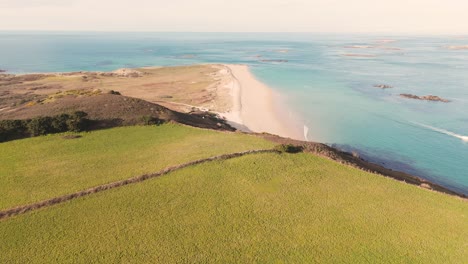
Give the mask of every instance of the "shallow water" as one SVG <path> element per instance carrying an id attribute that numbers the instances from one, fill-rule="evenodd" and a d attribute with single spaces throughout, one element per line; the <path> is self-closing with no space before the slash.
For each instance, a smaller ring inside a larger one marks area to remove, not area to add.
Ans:
<path id="1" fill-rule="evenodd" d="M 299 114 L 308 130 L 308 139 L 330 144 L 349 151 L 357 151 L 363 157 L 391 168 L 408 172 L 425 178 L 468 195 L 468 50 L 449 50 L 447 46 L 468 45 L 468 36 L 448 37 L 344 35 L 290 34 L 142 33 L 86 33 L 0 32 L 0 68 L 13 73 L 112 70 L 117 68 L 162 65 L 182 65 L 200 63 L 241 63 L 250 65 L 258 78 L 287 96 L 290 107 Z M 399 93 L 409 93 L 419 95 L 436 95 L 453 101 L 449 103 L 429 102 L 400 98 Z M 386 84 L 395 87 L 388 89 L 374 88 L 374 84 Z M 390 39 L 394 42 L 378 42 Z"/>

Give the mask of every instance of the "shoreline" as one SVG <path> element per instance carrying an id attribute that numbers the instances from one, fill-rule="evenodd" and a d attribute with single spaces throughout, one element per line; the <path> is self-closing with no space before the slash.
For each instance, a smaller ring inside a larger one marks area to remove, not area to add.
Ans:
<path id="1" fill-rule="evenodd" d="M 286 97 L 256 79 L 247 65 L 213 64 L 197 64 L 190 67 L 204 65 L 219 70 L 203 75 L 214 79 L 213 85 L 209 85 L 211 99 L 208 106 L 192 105 L 161 100 L 156 93 L 152 94 L 155 90 L 142 89 L 135 91 L 135 83 L 139 78 L 118 78 L 122 82 L 132 83 L 124 90 L 125 85 L 119 84 L 118 88 L 113 82 L 105 90 L 117 89 L 125 96 L 136 98 L 152 103 L 160 104 L 165 102 L 170 105 L 179 104 L 189 107 L 195 107 L 201 111 L 209 111 L 225 118 L 226 123 L 241 131 L 274 139 L 279 143 L 290 143 L 304 145 L 308 145 L 310 149 L 319 150 L 313 152 L 322 155 L 324 151 L 330 154 L 324 155 L 338 162 L 344 161 L 366 171 L 369 171 L 409 183 L 415 185 L 464 198 L 468 197 L 467 192 L 446 187 L 417 176 L 402 172 L 393 170 L 365 160 L 353 157 L 351 153 L 346 153 L 326 145 L 310 141 L 304 137 L 305 124 L 299 123 L 300 119 L 289 110 L 284 102 Z M 53 94 L 58 89 L 54 86 L 39 86 Z M 50 75 L 55 73 L 41 73 L 37 74 L 7 74 L 14 76 L 41 75 Z M 64 72 L 56 74 L 78 76 L 82 75 Z M 87 83 L 79 79 L 79 84 L 81 88 Z M 72 87 L 63 87 L 64 91 L 77 88 Z M 9 108 L 0 108 L 0 115 L 4 110 Z M 215 100 L 219 100 L 220 104 L 214 104 Z M 185 112 L 170 107 L 174 111 Z M 85 74 L 94 72 L 81 72 Z M 24 91 L 31 92 L 29 89 Z M 150 84 L 153 85 L 153 79 Z M 196 73 L 200 74 L 197 69 Z"/>
<path id="2" fill-rule="evenodd" d="M 468 202 L 468 194 L 460 190 L 456 190 L 431 181 L 422 177 L 400 171 L 394 170 L 371 162 L 355 156 L 351 153 L 342 151 L 336 148 L 321 143 L 288 139 L 273 135 L 258 134 L 259 136 L 280 144 L 291 144 L 299 146 L 302 146 L 304 151 L 330 159 L 338 163 L 359 169 L 366 172 L 372 173 L 378 176 L 386 177 L 392 179 L 430 191 L 447 194 L 461 199 Z"/>
<path id="3" fill-rule="evenodd" d="M 384 167 L 370 161 L 354 157 L 351 153 L 344 152 L 332 147 L 316 142 L 310 141 L 307 137 L 306 127 L 297 121 L 297 118 L 291 117 L 293 115 L 281 99 L 284 99 L 281 94 L 277 93 L 270 87 L 256 79 L 250 70 L 249 66 L 245 65 L 221 64 L 226 69 L 225 78 L 228 79 L 228 84 L 223 87 L 230 89 L 230 94 L 232 101 L 232 107 L 230 111 L 223 113 L 217 113 L 222 117 L 226 119 L 228 124 L 243 132 L 263 135 L 271 140 L 277 140 L 282 143 L 291 143 L 309 147 L 313 145 L 312 149 L 320 149 L 319 154 L 330 158 L 340 163 L 344 163 L 360 169 L 366 171 L 387 177 L 426 189 L 444 193 L 465 199 L 468 197 L 465 193 L 449 188 L 428 180 L 422 177 Z M 328 153 L 324 155 L 323 150 Z"/>
<path id="4" fill-rule="evenodd" d="M 228 80 L 228 84 L 224 86 L 229 89 L 232 102 L 232 107 L 230 111 L 219 114 L 227 120 L 229 124 L 238 129 L 245 132 L 267 133 L 298 140 L 307 140 L 302 132 L 303 128 L 297 120 L 291 113 L 284 102 L 284 97 L 273 89 L 255 78 L 248 65 L 223 64 L 226 70 L 225 75 Z"/>

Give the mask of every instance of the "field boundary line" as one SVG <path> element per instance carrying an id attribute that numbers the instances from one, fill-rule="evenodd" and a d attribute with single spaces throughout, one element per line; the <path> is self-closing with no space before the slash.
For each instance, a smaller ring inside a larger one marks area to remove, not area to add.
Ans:
<path id="1" fill-rule="evenodd" d="M 214 156 L 207 158 L 201 159 L 178 165 L 166 168 L 156 173 L 146 174 L 119 181 L 109 183 L 90 188 L 77 192 L 34 203 L 0 211 L 0 220 L 32 211 L 66 202 L 78 198 L 120 187 L 145 181 L 157 177 L 165 175 L 172 172 L 192 166 L 213 161 L 226 160 L 252 154 L 267 153 L 279 153 L 279 151 L 272 149 L 263 149 L 259 150 L 252 150 Z"/>

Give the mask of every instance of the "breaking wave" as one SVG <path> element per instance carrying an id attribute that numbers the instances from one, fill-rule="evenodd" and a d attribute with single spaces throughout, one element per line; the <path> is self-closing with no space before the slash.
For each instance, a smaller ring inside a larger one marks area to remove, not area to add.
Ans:
<path id="1" fill-rule="evenodd" d="M 431 130 L 442 134 L 448 135 L 453 137 L 458 138 L 465 142 L 468 142 L 468 136 L 461 135 L 447 130 L 431 126 L 419 123 L 413 122 L 413 123 L 417 125 Z"/>
<path id="2" fill-rule="evenodd" d="M 308 139 L 308 135 L 309 129 L 305 124 L 304 126 L 304 137 L 306 141 L 310 141 Z"/>

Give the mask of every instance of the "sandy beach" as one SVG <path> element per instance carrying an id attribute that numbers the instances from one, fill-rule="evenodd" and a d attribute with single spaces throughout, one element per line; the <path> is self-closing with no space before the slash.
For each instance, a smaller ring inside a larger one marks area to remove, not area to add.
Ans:
<path id="1" fill-rule="evenodd" d="M 227 82 L 225 86 L 230 89 L 230 95 L 232 99 L 232 109 L 225 113 L 221 113 L 221 116 L 225 117 L 231 125 L 241 130 L 261 133 L 264 132 L 294 139 L 305 140 L 303 125 L 298 122 L 296 117 L 286 106 L 282 100 L 281 95 L 263 83 L 257 80 L 250 71 L 248 66 L 244 65 L 231 65 L 223 65 L 227 68 L 225 73 Z"/>
<path id="2" fill-rule="evenodd" d="M 286 97 L 256 79 L 247 65 L 198 64 L 189 66 L 169 67 L 148 67 L 132 69 L 120 69 L 110 72 L 81 72 L 37 74 L 32 77 L 28 75 L 16 75 L 17 82 L 5 89 L 1 90 L 5 96 L 0 96 L 0 112 L 4 118 L 10 116 L 20 117 L 18 113 L 10 113 L 12 104 L 16 103 L 18 94 L 22 94 L 22 100 L 35 102 L 39 100 L 54 101 L 57 94 L 67 91 L 86 90 L 91 91 L 107 91 L 114 90 L 123 95 L 162 105 L 176 111 L 188 113 L 194 110 L 215 112 L 224 117 L 230 125 L 242 131 L 249 132 L 268 133 L 299 140 L 305 140 L 303 123 L 298 121 L 297 115 L 285 106 Z M 23 110 L 29 112 L 30 108 Z M 34 90 L 28 89 L 35 86 Z"/>

